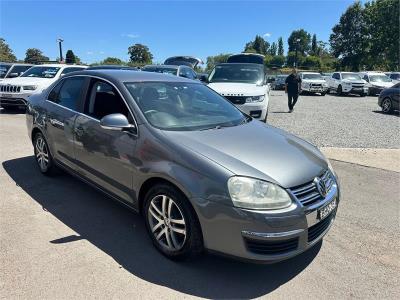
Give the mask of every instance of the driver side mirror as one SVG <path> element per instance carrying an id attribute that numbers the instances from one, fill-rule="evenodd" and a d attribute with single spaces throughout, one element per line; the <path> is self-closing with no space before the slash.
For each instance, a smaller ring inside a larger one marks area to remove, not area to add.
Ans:
<path id="1" fill-rule="evenodd" d="M 19 77 L 20 74 L 18 73 L 11 73 L 6 77 L 10 78 L 14 78 Z"/>
<path id="2" fill-rule="evenodd" d="M 204 74 L 200 74 L 199 76 L 198 74 L 198 78 L 201 82 L 208 83 L 208 76 Z"/>
<path id="3" fill-rule="evenodd" d="M 125 115 L 118 113 L 114 113 L 116 114 L 110 114 L 103 117 L 100 121 L 100 126 L 104 129 L 120 131 L 131 130 L 135 130 L 136 128 L 134 125 L 130 124 L 128 120 Z"/>

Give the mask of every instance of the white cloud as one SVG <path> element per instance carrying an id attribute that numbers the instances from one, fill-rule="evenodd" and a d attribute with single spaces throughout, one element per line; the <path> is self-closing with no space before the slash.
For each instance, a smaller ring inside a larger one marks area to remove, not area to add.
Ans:
<path id="1" fill-rule="evenodd" d="M 105 54 L 105 52 L 103 51 L 98 52 L 101 54 Z"/>
<path id="2" fill-rule="evenodd" d="M 95 53 L 92 51 L 87 51 L 87 53 L 85 54 L 89 55 L 93 55 Z"/>
<path id="3" fill-rule="evenodd" d="M 136 34 L 131 34 L 133 33 L 126 34 L 124 33 L 120 35 L 123 37 L 125 37 L 133 39 L 140 37 L 140 35 Z"/>
<path id="4" fill-rule="evenodd" d="M 268 38 L 273 34 L 269 33 L 265 33 L 263 36 L 263 37 Z"/>

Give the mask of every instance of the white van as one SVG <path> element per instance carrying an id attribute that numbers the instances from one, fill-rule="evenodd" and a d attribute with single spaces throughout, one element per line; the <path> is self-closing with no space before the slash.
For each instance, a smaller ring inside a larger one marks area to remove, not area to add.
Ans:
<path id="1" fill-rule="evenodd" d="M 208 78 L 208 86 L 229 100 L 245 113 L 256 119 L 266 122 L 268 114 L 269 96 L 270 89 L 265 77 L 264 62 L 264 56 L 259 54 L 245 53 L 229 56 L 227 63 L 222 63 L 215 66 Z"/>

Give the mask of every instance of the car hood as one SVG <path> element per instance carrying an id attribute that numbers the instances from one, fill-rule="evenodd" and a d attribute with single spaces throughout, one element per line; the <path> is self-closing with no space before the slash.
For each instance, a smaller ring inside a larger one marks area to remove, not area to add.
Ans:
<path id="1" fill-rule="evenodd" d="M 395 84 L 392 82 L 370 82 L 371 85 L 385 88 L 389 88 L 393 86 Z"/>
<path id="2" fill-rule="evenodd" d="M 212 83 L 208 84 L 208 86 L 220 94 L 224 96 L 255 96 L 264 95 L 266 92 L 266 86 L 259 86 L 255 84 L 245 83 L 233 83 L 235 82 L 225 83 L 226 82 L 221 83 L 217 82 L 218 83 Z"/>
<path id="3" fill-rule="evenodd" d="M 307 142 L 284 131 L 254 120 L 246 124 L 226 128 L 201 131 L 163 131 L 167 139 L 206 157 L 237 175 L 247 176 L 273 182 L 287 188 L 299 185 L 311 180 L 322 173 L 327 167 L 326 160 L 319 150 Z"/>
<path id="4" fill-rule="evenodd" d="M 55 78 L 46 78 L 26 77 L 18 77 L 16 78 L 5 79 L 0 83 L 2 84 L 23 85 L 29 85 L 46 86 L 50 85 L 53 81 L 54 83 Z"/>

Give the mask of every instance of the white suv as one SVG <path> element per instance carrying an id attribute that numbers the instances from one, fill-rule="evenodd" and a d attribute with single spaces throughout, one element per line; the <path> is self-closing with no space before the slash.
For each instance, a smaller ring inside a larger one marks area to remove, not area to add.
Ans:
<path id="1" fill-rule="evenodd" d="M 320 73 L 308 72 L 301 72 L 299 75 L 302 81 L 301 82 L 301 92 L 320 93 L 323 97 L 327 93 L 328 87 L 328 85 L 326 81 L 322 76 Z"/>
<path id="2" fill-rule="evenodd" d="M 264 56 L 256 54 L 243 54 L 245 53 L 230 56 L 227 63 L 222 63 L 215 66 L 208 79 L 208 86 L 229 100 L 245 113 L 256 119 L 266 122 L 268 113 L 269 95 L 269 86 L 266 82 L 265 78 L 264 63 Z"/>
<path id="3" fill-rule="evenodd" d="M 368 93 L 368 89 L 367 82 L 361 78 L 359 74 L 352 72 L 334 72 L 331 78 L 328 79 L 329 88 L 328 92 L 335 91 L 339 95 L 352 93 L 350 94 L 359 94 L 360 96 L 364 96 Z"/>
<path id="4" fill-rule="evenodd" d="M 28 101 L 29 97 L 33 94 L 41 92 L 62 76 L 68 73 L 85 69 L 87 66 L 55 64 L 45 64 L 43 65 L 38 65 L 31 68 L 25 72 L 19 77 L 15 78 L 7 78 L 0 82 L 0 106 L 6 109 L 12 107 L 24 107 Z"/>
<path id="5" fill-rule="evenodd" d="M 380 94 L 380 93 L 383 89 L 393 87 L 394 83 L 387 75 L 381 72 L 361 72 L 360 75 L 367 83 L 368 81 L 368 95 L 375 95 Z"/>

